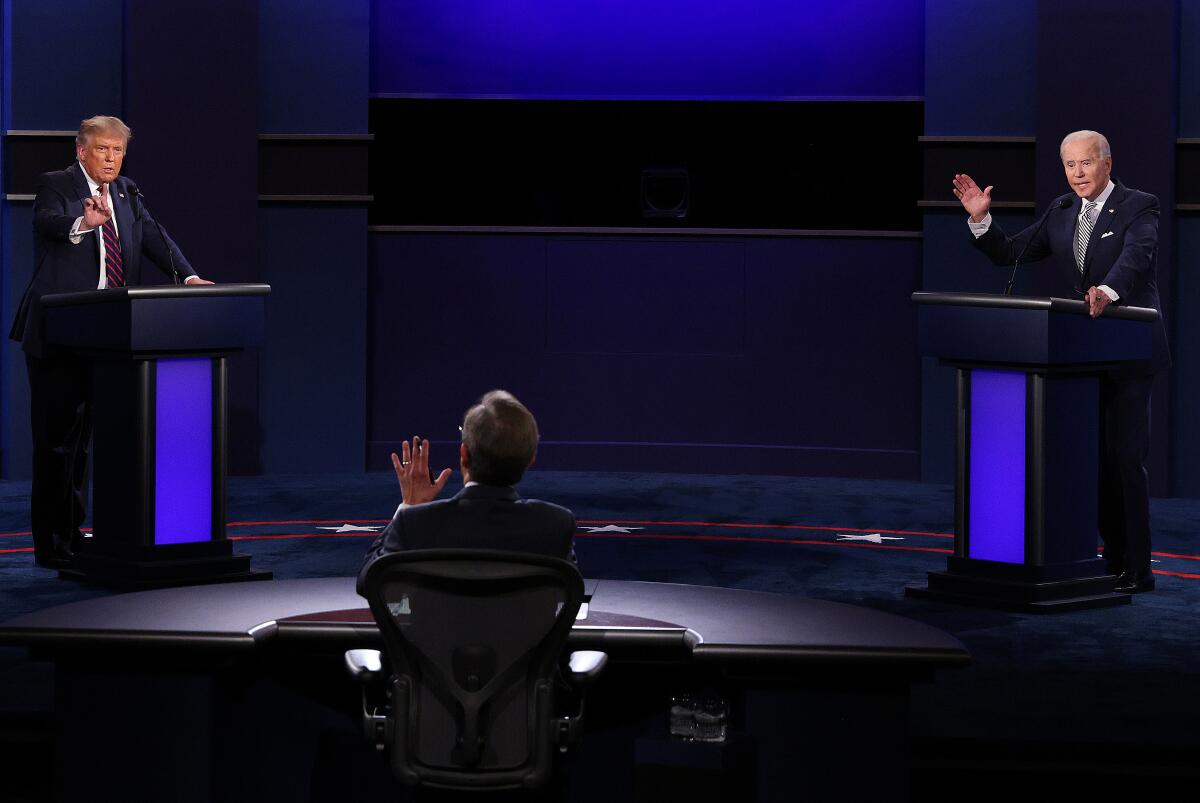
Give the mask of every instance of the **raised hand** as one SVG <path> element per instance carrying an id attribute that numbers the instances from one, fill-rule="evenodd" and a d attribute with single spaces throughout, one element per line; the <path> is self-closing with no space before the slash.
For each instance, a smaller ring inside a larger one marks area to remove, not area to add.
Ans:
<path id="1" fill-rule="evenodd" d="M 446 483 L 452 472 L 449 468 L 444 469 L 436 479 L 432 479 L 429 468 L 429 441 L 415 436 L 410 444 L 407 440 L 402 443 L 402 457 L 392 452 L 391 457 L 394 470 L 401 489 L 402 502 L 409 505 L 421 504 L 435 499 Z"/>
<path id="2" fill-rule="evenodd" d="M 97 229 L 103 226 L 113 215 L 109 200 L 109 184 L 100 184 L 100 195 L 97 199 L 89 197 L 83 201 L 84 212 L 83 219 L 83 227 L 89 229 Z"/>
<path id="3" fill-rule="evenodd" d="M 968 174 L 955 174 L 953 182 L 955 196 L 969 214 L 973 222 L 980 222 L 989 214 L 993 186 L 988 186 L 982 190 Z"/>

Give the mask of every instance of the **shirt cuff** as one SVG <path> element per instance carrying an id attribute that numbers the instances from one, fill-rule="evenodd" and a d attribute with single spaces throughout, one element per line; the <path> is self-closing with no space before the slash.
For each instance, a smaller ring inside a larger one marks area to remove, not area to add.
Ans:
<path id="1" fill-rule="evenodd" d="M 975 222 L 968 218 L 968 225 L 973 235 L 978 238 L 985 234 L 989 229 L 992 221 L 992 217 L 990 211 L 981 221 Z"/>
<path id="2" fill-rule="evenodd" d="M 95 229 L 83 228 L 83 217 L 79 216 L 75 221 L 69 233 L 68 238 L 72 244 L 77 244 L 82 241 L 83 235 Z"/>
<path id="3" fill-rule="evenodd" d="M 1109 298 L 1111 302 L 1119 301 L 1119 295 L 1110 287 L 1106 285 L 1101 285 L 1097 288 L 1104 292 Z"/>

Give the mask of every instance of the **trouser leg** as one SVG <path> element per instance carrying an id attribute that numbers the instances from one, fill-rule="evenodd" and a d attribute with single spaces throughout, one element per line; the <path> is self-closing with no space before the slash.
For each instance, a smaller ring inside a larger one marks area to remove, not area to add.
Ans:
<path id="1" fill-rule="evenodd" d="M 65 556 L 78 545 L 79 529 L 86 517 L 87 503 L 87 464 L 91 433 L 90 399 L 92 370 L 86 361 L 70 358 L 45 359 L 27 356 L 31 403 L 31 424 L 33 445 L 33 470 L 31 514 L 35 556 L 40 560 Z"/>

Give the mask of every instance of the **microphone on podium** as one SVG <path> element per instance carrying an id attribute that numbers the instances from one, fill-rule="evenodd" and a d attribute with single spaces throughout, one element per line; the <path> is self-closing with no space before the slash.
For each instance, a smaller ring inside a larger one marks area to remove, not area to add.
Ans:
<path id="1" fill-rule="evenodd" d="M 1037 227 L 1016 258 L 1008 281 L 1005 287 L 1003 295 L 1010 295 L 1014 283 L 1018 268 L 1027 250 L 1045 225 L 1052 211 L 1056 209 L 1066 209 L 1070 207 L 1074 200 L 1072 196 L 1062 198 L 1044 213 Z"/>

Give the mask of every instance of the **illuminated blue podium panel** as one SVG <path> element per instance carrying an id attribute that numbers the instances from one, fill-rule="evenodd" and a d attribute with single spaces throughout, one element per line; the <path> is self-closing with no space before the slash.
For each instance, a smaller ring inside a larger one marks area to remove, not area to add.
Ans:
<path id="1" fill-rule="evenodd" d="M 955 514 L 955 549 L 944 572 L 929 572 L 927 586 L 908 586 L 907 594 L 1013 610 L 1050 611 L 1127 604 L 1131 596 L 1113 592 L 1114 580 L 1098 556 L 1099 386 L 1101 375 L 1126 363 L 1150 360 L 1156 310 L 1112 305 L 1097 319 L 1090 318 L 1084 301 L 971 294 L 913 293 L 919 309 L 919 342 L 922 356 L 934 356 L 957 371 Z"/>
<path id="2" fill-rule="evenodd" d="M 143 587 L 271 577 L 269 573 L 251 570 L 249 556 L 234 554 L 225 533 L 227 355 L 261 342 L 268 285 L 208 285 L 191 287 L 136 287 L 47 296 L 42 299 L 45 342 L 51 347 L 87 357 L 93 365 L 93 534 L 64 575 L 117 586 Z"/>

